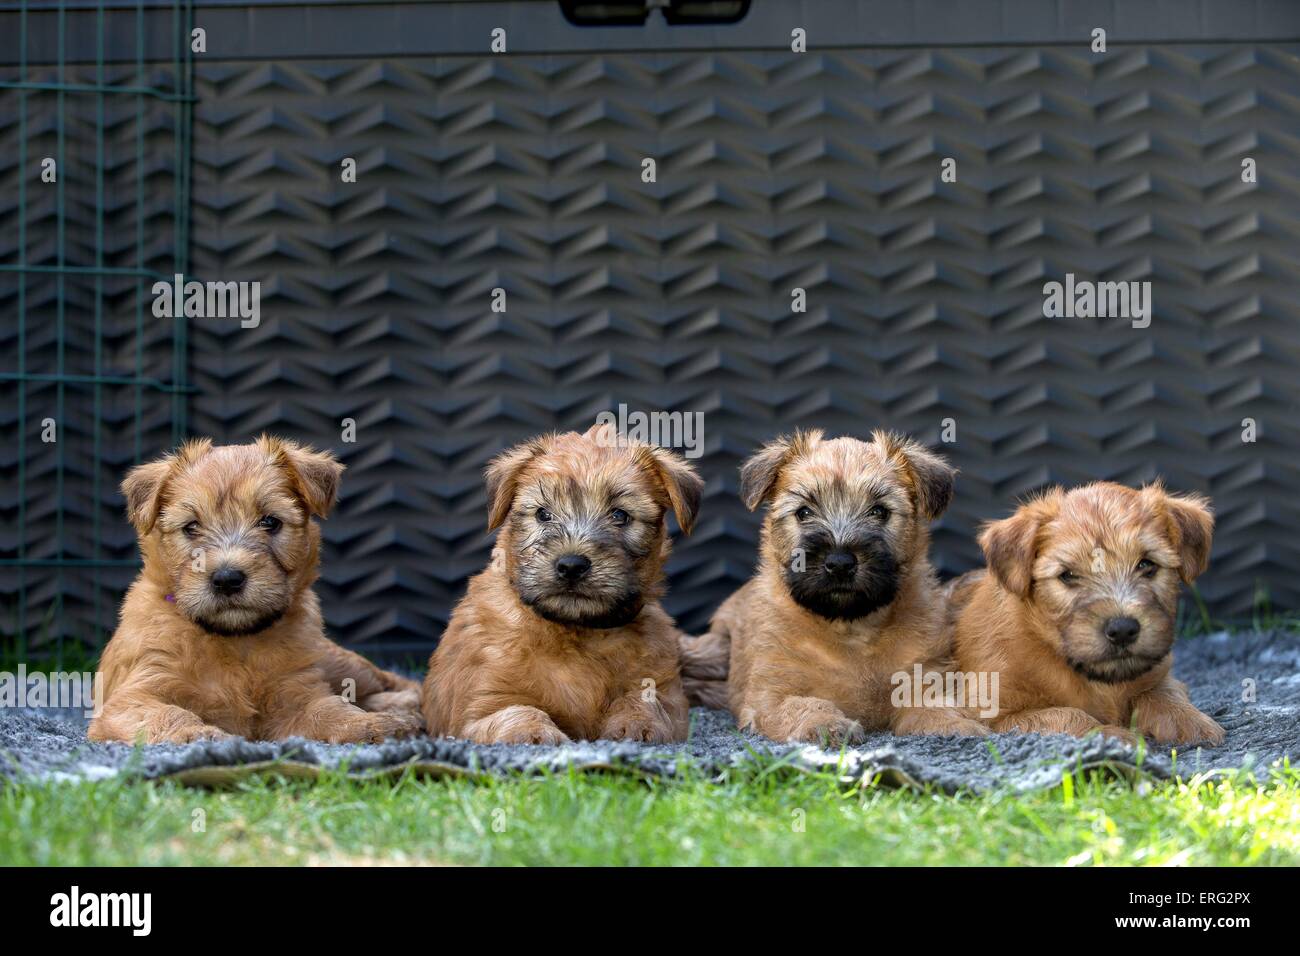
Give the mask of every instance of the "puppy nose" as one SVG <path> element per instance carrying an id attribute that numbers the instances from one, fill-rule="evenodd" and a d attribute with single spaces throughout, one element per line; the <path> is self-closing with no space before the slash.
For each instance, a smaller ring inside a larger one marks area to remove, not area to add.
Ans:
<path id="1" fill-rule="evenodd" d="M 560 577 L 570 582 L 577 581 L 587 573 L 591 566 L 591 562 L 587 557 L 576 554 L 569 554 L 560 557 L 556 562 L 556 570 Z"/>
<path id="2" fill-rule="evenodd" d="M 852 553 L 845 551 L 835 551 L 827 555 L 824 560 L 824 566 L 831 575 L 838 577 L 846 577 L 855 570 L 857 562 L 855 557 Z"/>
<path id="3" fill-rule="evenodd" d="M 1125 647 L 1131 644 L 1137 639 L 1140 629 L 1140 622 L 1131 617 L 1118 617 L 1107 620 L 1104 628 L 1104 632 L 1109 641 L 1119 647 Z"/>
<path id="4" fill-rule="evenodd" d="M 211 587 L 218 593 L 224 595 L 234 595 L 241 590 L 246 580 L 246 574 L 235 567 L 224 566 L 217 569 L 211 576 Z"/>

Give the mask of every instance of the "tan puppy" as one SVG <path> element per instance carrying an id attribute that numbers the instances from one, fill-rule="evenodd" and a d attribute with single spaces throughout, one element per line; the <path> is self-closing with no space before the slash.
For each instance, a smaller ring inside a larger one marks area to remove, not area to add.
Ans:
<path id="1" fill-rule="evenodd" d="M 773 441 L 743 465 L 740 495 L 751 510 L 767 501 L 757 574 L 718 609 L 710 633 L 697 642 L 683 641 L 683 662 L 697 678 L 718 677 L 717 650 L 730 642 L 729 704 L 740 725 L 778 740 L 856 742 L 866 730 L 892 729 L 895 733 L 984 734 L 986 727 L 949 707 L 893 706 L 896 675 L 943 670 L 947 647 L 937 583 L 928 559 L 929 523 L 944 511 L 952 496 L 955 472 L 944 460 L 913 441 L 876 431 L 869 443 L 847 437 L 825 440 L 817 430 Z M 710 704 L 718 689 L 704 690 L 696 684 L 699 702 Z"/>
<path id="2" fill-rule="evenodd" d="M 674 454 L 639 443 L 621 445 L 613 429 L 597 425 L 584 434 L 549 435 L 524 443 L 494 459 L 486 470 L 490 529 L 500 527 L 491 565 L 472 579 L 430 661 L 422 705 L 430 734 L 451 734 L 478 742 L 555 743 L 574 738 L 603 738 L 663 742 L 686 739 L 688 709 L 677 668 L 677 627 L 657 603 L 663 589 L 663 565 L 670 549 L 664 514 L 671 506 L 683 531 L 690 532 L 699 503 L 703 484 L 687 463 Z"/>
<path id="3" fill-rule="evenodd" d="M 318 600 L 310 588 L 318 573 L 319 530 L 311 516 L 324 516 L 334 504 L 342 467 L 331 455 L 265 436 L 253 444 L 215 447 L 209 439 L 189 442 L 174 454 L 132 469 L 122 485 L 129 516 L 138 534 L 144 566 L 121 607 L 120 624 L 100 660 L 107 695 L 103 712 L 89 726 L 91 741 L 180 742 L 237 735 L 253 739 L 278 739 L 296 735 L 334 742 L 376 741 L 419 731 L 417 685 L 381 669 L 330 641 L 324 634 Z"/>
<path id="4" fill-rule="evenodd" d="M 1138 490 L 1103 481 L 1066 492 L 1056 488 L 1019 508 L 1011 517 L 987 525 L 979 538 L 989 568 L 963 576 L 951 585 L 950 614 L 955 624 L 955 654 L 961 671 L 1000 673 L 1000 714 L 990 722 L 994 729 L 1081 735 L 1094 729 L 1127 738 L 1129 726 L 1161 743 L 1223 742 L 1224 730 L 1190 703 L 1185 687 L 1170 675 L 1180 583 L 1193 581 L 1207 567 L 1214 521 L 1204 498 L 1167 494 L 1159 484 Z"/>

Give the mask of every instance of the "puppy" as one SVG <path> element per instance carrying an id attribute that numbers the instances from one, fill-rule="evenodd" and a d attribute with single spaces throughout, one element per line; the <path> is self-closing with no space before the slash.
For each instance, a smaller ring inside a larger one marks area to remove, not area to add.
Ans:
<path id="1" fill-rule="evenodd" d="M 1163 744 L 1222 743 L 1224 730 L 1190 703 L 1185 687 L 1170 675 L 1179 590 L 1206 570 L 1214 522 L 1205 499 L 1167 494 L 1158 483 L 1138 490 L 1103 481 L 1066 492 L 1056 488 L 1019 508 L 1011 517 L 987 525 L 980 537 L 988 569 L 965 575 L 952 584 L 949 611 L 955 631 L 955 657 L 962 672 L 1000 672 L 1000 713 L 990 721 L 993 729 L 1081 735 L 1094 730 L 1130 739 L 1129 726 Z"/>
<path id="2" fill-rule="evenodd" d="M 719 695 L 718 650 L 729 645 L 728 703 L 740 726 L 782 741 L 854 743 L 868 730 L 892 729 L 895 733 L 984 734 L 987 728 L 950 707 L 895 706 L 892 700 L 898 674 L 943 671 L 946 646 L 937 582 L 928 559 L 929 522 L 945 511 L 953 492 L 955 471 L 940 457 L 902 436 L 877 431 L 869 443 L 847 437 L 827 440 L 816 430 L 776 439 L 745 463 L 741 472 L 741 498 L 751 510 L 767 502 L 757 574 L 720 607 L 703 639 L 682 641 L 682 657 L 700 703 L 712 703 Z"/>
<path id="3" fill-rule="evenodd" d="M 324 634 L 318 600 L 310 587 L 318 574 L 319 530 L 312 518 L 325 515 L 333 506 L 343 466 L 330 455 L 264 436 L 252 444 L 215 447 L 206 439 L 189 442 L 174 454 L 132 469 L 122 485 L 129 517 L 138 534 L 144 565 L 121 607 L 119 626 L 104 652 L 100 666 L 107 690 L 104 708 L 88 727 L 91 741 L 183 742 L 234 735 L 267 740 L 298 735 L 333 742 L 375 741 L 419 731 L 417 686 L 332 643 Z"/>
<path id="4" fill-rule="evenodd" d="M 579 737 L 663 742 L 685 740 L 688 708 L 678 672 L 676 626 L 657 602 L 663 590 L 663 564 L 670 550 L 664 515 L 670 506 L 684 532 L 690 531 L 699 506 L 703 483 L 678 455 L 647 445 L 621 441 L 611 427 L 598 425 L 584 433 L 552 434 L 529 441 L 496 457 L 487 468 L 488 528 L 500 528 L 490 566 L 472 579 L 431 659 L 422 695 L 429 734 L 461 736 L 480 743 L 556 743 Z"/>

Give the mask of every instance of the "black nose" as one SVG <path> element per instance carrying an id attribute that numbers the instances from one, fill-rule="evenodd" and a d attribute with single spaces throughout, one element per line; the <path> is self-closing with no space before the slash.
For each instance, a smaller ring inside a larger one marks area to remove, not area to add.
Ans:
<path id="1" fill-rule="evenodd" d="M 235 595 L 243 588 L 247 576 L 239 569 L 227 566 L 219 568 L 211 575 L 211 587 L 218 593 L 224 595 Z"/>
<path id="2" fill-rule="evenodd" d="M 1140 629 L 1139 621 L 1131 617 L 1118 617 L 1109 619 L 1105 624 L 1104 632 L 1109 641 L 1117 646 L 1122 647 L 1130 645 L 1137 639 Z"/>
<path id="3" fill-rule="evenodd" d="M 590 569 L 591 563 L 587 557 L 576 554 L 569 554 L 560 557 L 556 562 L 556 570 L 559 576 L 568 582 L 575 582 L 584 576 Z"/>
<path id="4" fill-rule="evenodd" d="M 824 565 L 827 572 L 836 577 L 846 577 L 854 572 L 857 564 L 856 558 L 852 553 L 844 551 L 835 551 L 827 555 L 824 560 Z"/>

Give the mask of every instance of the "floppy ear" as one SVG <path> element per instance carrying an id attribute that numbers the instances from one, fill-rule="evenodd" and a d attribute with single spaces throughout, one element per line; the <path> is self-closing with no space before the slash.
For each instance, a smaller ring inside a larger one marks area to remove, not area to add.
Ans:
<path id="1" fill-rule="evenodd" d="M 163 487 L 176 462 L 176 457 L 170 454 L 162 458 L 135 466 L 129 471 L 121 485 L 121 490 L 126 502 L 127 516 L 139 536 L 144 537 L 151 531 L 161 511 Z"/>
<path id="2" fill-rule="evenodd" d="M 1171 542 L 1180 558 L 1180 576 L 1188 585 L 1207 569 L 1212 542 L 1214 519 L 1208 499 L 1197 495 L 1166 495 L 1163 498 L 1169 525 Z"/>
<path id="3" fill-rule="evenodd" d="M 913 479 L 917 509 L 928 520 L 934 520 L 945 511 L 953 498 L 956 470 L 945 459 L 914 440 L 897 434 L 877 430 L 872 433 L 872 441 L 881 444 L 891 458 L 900 462 Z"/>
<path id="4" fill-rule="evenodd" d="M 313 515 L 324 517 L 329 513 L 337 499 L 340 480 L 344 467 L 330 451 L 317 451 L 308 446 L 301 446 L 294 442 L 263 436 L 258 441 L 267 445 L 272 455 L 278 458 L 289 473 L 297 493 Z"/>
<path id="5" fill-rule="evenodd" d="M 1022 597 L 1028 596 L 1032 583 L 1032 568 L 1037 555 L 1037 536 L 1042 524 L 1053 515 L 1059 491 L 1048 496 L 1023 505 L 1008 518 L 986 524 L 977 539 L 985 555 L 988 568 L 1001 585 L 1015 595 Z"/>
<path id="6" fill-rule="evenodd" d="M 768 443 L 743 463 L 740 472 L 740 494 L 742 501 L 750 511 L 754 510 L 771 495 L 781 471 L 787 463 L 804 454 L 822 439 L 822 430 L 814 429 L 806 431 L 797 431 L 791 436 L 781 436 Z"/>
<path id="7" fill-rule="evenodd" d="M 197 460 L 207 454 L 212 449 L 212 441 L 208 438 L 187 440 L 177 451 L 150 462 L 140 464 L 129 471 L 122 483 L 121 490 L 125 499 L 128 519 L 135 528 L 139 537 L 150 533 L 162 510 L 166 482 L 176 469 Z"/>
<path id="8" fill-rule="evenodd" d="M 518 474 L 533 458 L 549 449 L 553 436 L 547 435 L 523 443 L 501 453 L 492 459 L 485 470 L 486 488 L 489 509 L 488 530 L 494 530 L 503 523 L 509 512 L 516 493 Z"/>
<path id="9" fill-rule="evenodd" d="M 691 465 L 678 454 L 658 447 L 649 448 L 648 465 L 657 475 L 664 486 L 678 523 L 684 533 L 690 534 L 700 507 L 704 483 Z"/>

